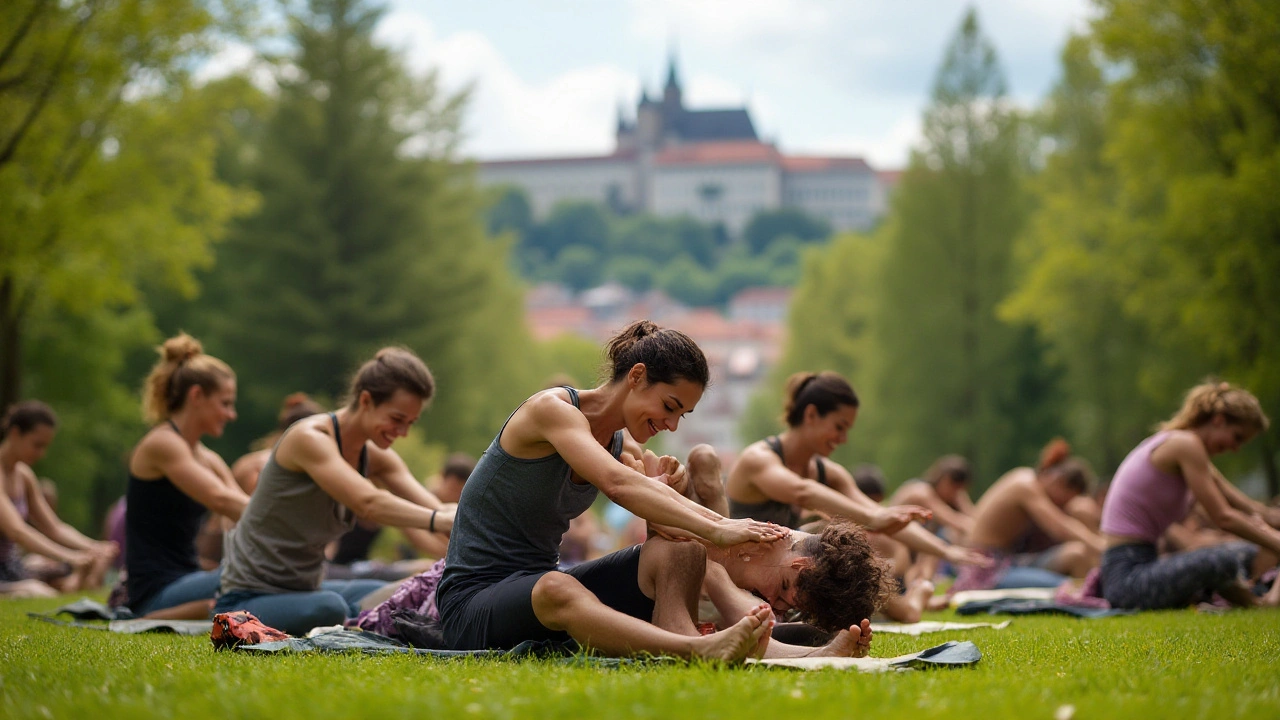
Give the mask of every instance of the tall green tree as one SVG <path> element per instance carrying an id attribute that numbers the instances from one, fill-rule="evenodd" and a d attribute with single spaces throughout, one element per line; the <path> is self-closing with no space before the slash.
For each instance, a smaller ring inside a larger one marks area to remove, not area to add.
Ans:
<path id="1" fill-rule="evenodd" d="M 1175 0 L 1171 2 L 1103 0 L 1092 33 L 1119 76 L 1111 86 L 1112 114 L 1107 152 L 1113 158 L 1125 192 L 1121 207 L 1130 229 L 1129 263 L 1148 271 L 1149 277 L 1128 300 L 1126 309 L 1155 335 L 1181 348 L 1189 346 L 1214 372 L 1252 389 L 1274 416 L 1280 405 L 1280 295 L 1275 289 L 1280 268 L 1280 116 L 1280 5 L 1262 0 Z M 1257 443 L 1274 494 L 1280 490 L 1276 461 L 1278 431 L 1273 429 Z M 1170 407 L 1193 378 L 1172 373 L 1164 394 Z"/>
<path id="2" fill-rule="evenodd" d="M 1005 82 L 993 46 L 981 33 L 975 11 L 969 11 L 947 49 L 933 89 L 933 100 L 924 117 L 924 146 L 913 155 L 892 200 L 880 302 L 874 324 L 874 336 L 884 355 L 883 371 L 874 380 L 886 422 L 894 429 L 882 438 L 878 459 L 893 478 L 920 472 L 937 455 L 960 452 L 973 462 L 980 487 L 1013 465 L 1027 463 L 1054 428 L 1048 398 L 1053 379 L 1044 369 L 1039 344 L 1027 329 L 1008 326 L 994 312 L 1011 285 L 1010 257 L 1013 241 L 1026 220 L 1029 204 L 1024 184 L 1026 157 L 1022 120 L 1005 99 Z"/>
<path id="3" fill-rule="evenodd" d="M 521 319 L 520 289 L 506 270 L 507 246 L 485 236 L 482 195 L 474 185 L 471 168 L 455 157 L 465 96 L 441 93 L 435 74 L 412 77 L 398 55 L 374 42 L 372 34 L 385 8 L 362 0 L 315 0 L 290 19 L 296 51 L 281 79 L 275 115 L 268 121 L 252 178 L 262 197 L 262 211 L 241 223 L 219 255 L 219 270 L 210 281 L 227 305 L 213 305 L 206 321 L 214 344 L 240 374 L 247 437 L 264 431 L 284 394 L 303 389 L 335 403 L 342 396 L 348 374 L 382 344 L 403 344 L 415 350 L 432 368 L 438 380 L 438 397 L 421 421 L 429 440 L 476 452 L 486 443 L 517 399 L 536 381 L 510 348 L 528 343 Z"/>
<path id="4" fill-rule="evenodd" d="M 1144 392 L 1143 375 L 1158 377 L 1174 366 L 1174 374 L 1186 375 L 1187 353 L 1166 353 L 1145 325 L 1125 311 L 1126 300 L 1145 282 L 1140 266 L 1124 261 L 1129 241 L 1147 242 L 1126 231 L 1126 218 L 1115 210 L 1123 195 L 1119 178 L 1107 155 L 1108 88 L 1094 43 L 1084 36 L 1070 38 L 1062 54 L 1063 75 L 1039 114 L 1039 130 L 1054 148 L 1032 185 L 1038 204 L 1017 246 L 1021 271 L 1012 294 L 1001 307 L 1001 315 L 1012 322 L 1031 322 L 1051 346 L 1050 355 L 1063 369 L 1063 384 L 1070 435 L 1078 450 L 1106 474 L 1112 472 L 1165 408 Z"/>
<path id="5" fill-rule="evenodd" d="M 141 294 L 144 284 L 162 286 L 179 295 L 195 292 L 194 271 L 212 260 L 212 247 L 232 217 L 252 209 L 253 195 L 220 181 L 213 169 L 219 100 L 192 86 L 187 72 L 196 58 L 209 51 L 218 33 L 236 32 L 248 4 L 127 0 L 37 1 L 0 3 L 0 406 L 24 395 L 52 402 L 62 421 L 55 448 L 36 470 L 59 481 L 64 518 L 87 530 L 96 530 L 96 516 L 122 485 L 121 458 L 140 430 L 135 378 L 127 376 L 128 358 L 159 337 Z"/>

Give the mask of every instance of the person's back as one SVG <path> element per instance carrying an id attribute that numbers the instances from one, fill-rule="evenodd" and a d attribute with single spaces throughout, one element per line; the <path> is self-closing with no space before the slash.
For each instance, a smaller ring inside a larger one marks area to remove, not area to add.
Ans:
<path id="1" fill-rule="evenodd" d="M 1185 517 L 1194 503 L 1194 498 L 1183 476 L 1163 472 L 1152 464 L 1151 455 L 1170 435 L 1170 431 L 1162 431 L 1146 439 L 1127 455 L 1115 473 L 1102 511 L 1101 530 L 1108 535 L 1138 539 L 1155 544 L 1170 526 Z"/>

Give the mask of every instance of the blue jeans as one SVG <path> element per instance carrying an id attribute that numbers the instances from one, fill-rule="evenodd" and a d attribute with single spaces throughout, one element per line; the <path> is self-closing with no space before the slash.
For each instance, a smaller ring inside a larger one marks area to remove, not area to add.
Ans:
<path id="1" fill-rule="evenodd" d="M 200 600 L 212 600 L 217 595 L 220 585 L 221 567 L 214 570 L 193 572 L 179 578 L 166 586 L 149 600 L 143 607 L 131 608 L 136 615 L 140 616 L 153 612 Z"/>
<path id="2" fill-rule="evenodd" d="M 385 586 L 386 582 L 375 580 L 358 580 L 336 581 L 323 581 L 318 591 L 287 593 L 261 593 L 253 591 L 235 590 L 223 593 L 218 599 L 213 612 L 217 613 L 244 610 L 254 615 L 264 624 L 295 636 L 303 636 L 314 627 L 338 625 L 359 614 L 359 601 L 369 594 Z"/>
<path id="3" fill-rule="evenodd" d="M 1067 579 L 1064 575 L 1040 568 L 1030 567 L 1010 567 L 1003 575 L 997 583 L 995 589 L 1035 588 L 1056 588 Z"/>

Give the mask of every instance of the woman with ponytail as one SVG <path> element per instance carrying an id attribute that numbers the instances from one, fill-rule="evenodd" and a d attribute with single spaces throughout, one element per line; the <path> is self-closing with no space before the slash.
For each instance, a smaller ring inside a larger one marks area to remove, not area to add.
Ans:
<path id="1" fill-rule="evenodd" d="M 129 481 L 126 496 L 126 582 L 128 607 L 137 615 L 161 618 L 205 618 L 220 584 L 219 570 L 201 571 L 195 543 L 206 511 L 237 521 L 249 501 L 222 458 L 201 443 L 203 436 L 221 437 L 226 424 L 235 419 L 236 379 L 230 368 L 219 359 L 205 354 L 200 343 L 184 333 L 166 341 L 159 349 L 161 358 L 146 378 L 143 393 L 144 416 L 155 425 L 134 448 L 128 460 Z"/>
<path id="2" fill-rule="evenodd" d="M 101 585 L 105 572 L 120 551 L 114 543 L 91 540 L 60 520 L 40 489 L 39 482 L 31 467 L 43 457 L 56 432 L 57 418 L 49 406 L 39 401 L 27 400 L 16 404 L 7 410 L 0 421 L 0 569 L 0 595 L 25 596 L 49 596 L 62 592 L 73 592 L 95 588 Z M 41 579 L 30 576 L 20 557 L 19 548 L 55 563 L 54 576 Z"/>
<path id="3" fill-rule="evenodd" d="M 1069 576 L 1083 577 L 1096 565 L 1103 548 L 1102 538 L 1063 510 L 1072 499 L 1089 492 L 1094 483 L 1093 472 L 1084 460 L 1071 456 L 1071 448 L 1065 440 L 1056 438 L 1043 448 L 1037 468 L 1019 467 L 1006 473 L 984 493 L 975 508 L 971 530 L 965 541 L 968 546 L 992 558 L 994 564 L 988 568 L 961 568 L 951 591 L 999 588 L 1056 587 Z"/>
<path id="4" fill-rule="evenodd" d="M 1280 581 L 1261 597 L 1255 597 L 1248 583 L 1276 565 L 1280 552 L 1280 509 L 1266 507 L 1248 498 L 1224 478 L 1210 460 L 1215 455 L 1235 451 L 1270 425 L 1257 399 L 1247 391 L 1224 382 L 1208 382 L 1190 389 L 1180 410 L 1126 457 L 1114 476 L 1102 510 L 1101 528 L 1107 542 L 1101 570 L 1102 595 L 1115 607 L 1146 610 L 1184 607 L 1217 593 L 1236 606 L 1280 605 Z M 1248 542 L 1220 544 L 1158 558 L 1156 543 L 1172 524 L 1182 519 L 1197 501 L 1215 526 Z"/>
<path id="5" fill-rule="evenodd" d="M 419 357 L 405 348 L 385 347 L 359 368 L 352 381 L 347 405 L 338 411 L 304 417 L 284 430 L 257 478 L 257 485 L 242 520 L 228 532 L 216 613 L 247 609 L 268 626 L 299 636 L 315 627 L 334 625 L 358 614 L 360 600 L 386 584 L 377 580 L 325 580 L 325 547 L 353 528 L 358 520 L 441 536 L 443 544 L 452 524 L 453 513 L 419 483 L 391 445 L 407 434 L 435 393 L 435 379 Z"/>
<path id="6" fill-rule="evenodd" d="M 703 582 L 707 553 L 700 544 L 659 538 L 558 572 L 556 551 L 572 519 L 589 508 L 599 492 L 671 535 L 699 536 L 719 547 L 782 541 L 788 531 L 766 523 L 728 519 L 687 499 L 672 487 L 686 485 L 685 468 L 669 457 L 654 465 L 653 476 L 621 461 L 624 429 L 640 444 L 663 431 L 674 431 L 701 398 L 710 377 L 707 362 L 700 348 L 683 333 L 637 320 L 607 343 L 607 382 L 593 389 L 553 388 L 535 394 L 513 412 L 480 459 L 462 491 L 437 599 L 445 643 L 454 649 L 510 648 L 526 640 L 572 640 L 608 655 L 663 654 L 737 661 L 763 651 L 773 620 L 767 606 L 755 606 L 737 624 L 711 635 L 699 636 L 692 612 Z"/>
<path id="7" fill-rule="evenodd" d="M 911 505 L 884 507 L 864 495 L 847 469 L 829 459 L 829 455 L 846 442 L 857 417 L 860 402 L 852 387 L 841 375 L 831 372 L 793 374 L 786 383 L 784 412 L 785 432 L 748 445 L 728 474 L 726 489 L 732 517 L 765 519 L 797 529 L 805 511 L 817 511 L 829 517 L 845 517 L 876 533 L 884 533 L 912 550 L 944 558 L 956 564 L 982 563 L 986 561 L 962 547 L 950 545 L 912 521 L 929 519 L 931 512 L 923 507 Z M 901 622 L 917 622 L 935 588 L 929 581 L 915 583 L 905 595 L 892 597 L 883 612 Z M 903 574 L 907 568 L 894 568 L 897 575 Z"/>

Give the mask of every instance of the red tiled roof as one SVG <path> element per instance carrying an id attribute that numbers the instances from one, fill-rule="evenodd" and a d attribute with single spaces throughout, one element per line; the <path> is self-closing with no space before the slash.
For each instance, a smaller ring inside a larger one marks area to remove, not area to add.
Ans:
<path id="1" fill-rule="evenodd" d="M 790 156 L 783 156 L 782 161 L 782 168 L 789 172 L 825 172 L 845 170 L 872 170 L 863 158 L 851 157 Z"/>
<path id="2" fill-rule="evenodd" d="M 774 146 L 756 141 L 734 141 L 732 142 L 709 142 L 675 146 L 663 150 L 654 157 L 654 164 L 661 166 L 686 165 L 730 165 L 753 164 L 777 164 L 781 156 Z"/>

